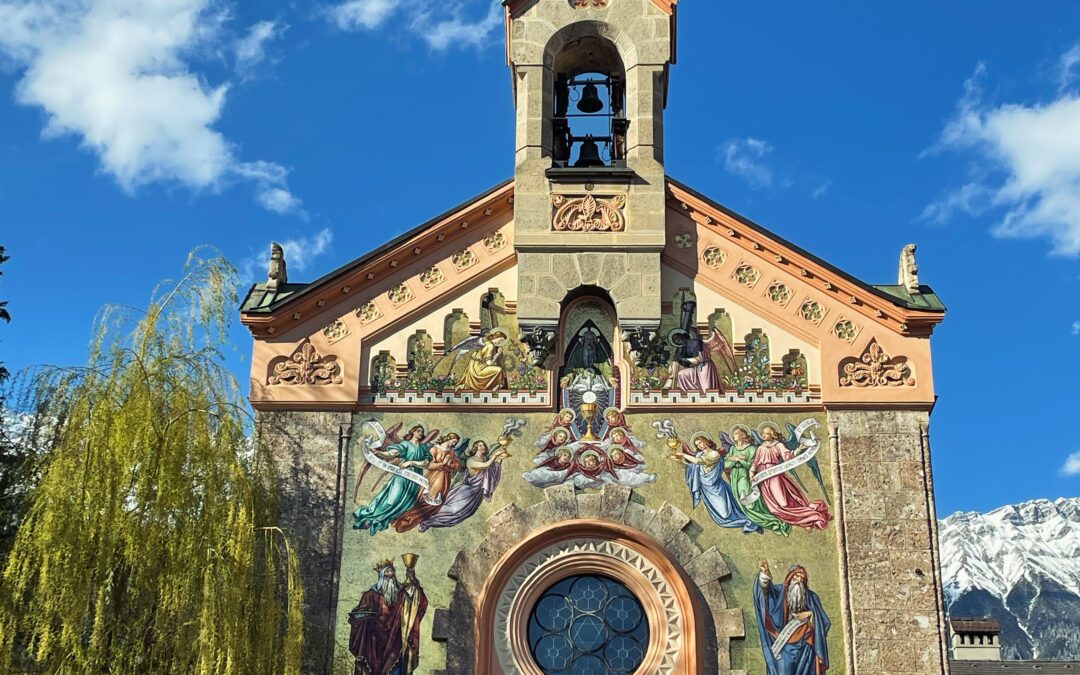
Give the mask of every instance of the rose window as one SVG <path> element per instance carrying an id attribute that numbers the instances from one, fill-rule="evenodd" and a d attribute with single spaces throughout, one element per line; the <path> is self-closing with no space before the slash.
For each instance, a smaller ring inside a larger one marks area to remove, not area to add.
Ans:
<path id="1" fill-rule="evenodd" d="M 648 647 L 649 629 L 643 606 L 627 587 L 610 578 L 594 575 L 584 575 L 565 578 L 547 590 L 538 600 L 531 613 L 528 626 L 528 641 L 533 658 L 543 674 L 602 675 L 634 672 L 643 663 Z"/>

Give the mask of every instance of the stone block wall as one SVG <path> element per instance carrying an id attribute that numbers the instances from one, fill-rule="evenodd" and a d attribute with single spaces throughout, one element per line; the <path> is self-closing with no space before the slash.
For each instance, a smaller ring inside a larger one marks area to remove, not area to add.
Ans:
<path id="1" fill-rule="evenodd" d="M 346 475 L 344 457 L 338 458 L 338 436 L 342 426 L 349 427 L 353 416 L 347 412 L 313 412 L 284 411 L 257 413 L 256 433 L 260 441 L 268 443 L 275 459 L 279 485 L 279 523 L 299 561 L 304 593 L 304 640 L 303 673 L 330 673 L 334 651 L 335 619 L 340 551 L 340 535 L 344 486 L 341 482 Z"/>
<path id="2" fill-rule="evenodd" d="M 841 504 L 838 515 L 843 589 L 849 609 L 844 613 L 848 669 L 857 673 L 948 673 L 948 667 L 931 469 L 927 439 L 929 413 L 913 411 L 879 411 L 829 410 L 830 438 L 835 447 L 834 480 Z"/>

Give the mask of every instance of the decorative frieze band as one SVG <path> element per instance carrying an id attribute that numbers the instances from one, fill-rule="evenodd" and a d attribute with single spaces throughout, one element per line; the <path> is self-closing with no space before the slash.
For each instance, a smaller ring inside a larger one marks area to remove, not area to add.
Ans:
<path id="1" fill-rule="evenodd" d="M 623 212 L 627 199 L 623 194 L 607 197 L 595 197 L 590 194 L 582 196 L 571 196 L 554 193 L 551 198 L 554 209 L 552 225 L 554 231 L 594 232 L 620 232 L 625 230 L 625 216 Z"/>

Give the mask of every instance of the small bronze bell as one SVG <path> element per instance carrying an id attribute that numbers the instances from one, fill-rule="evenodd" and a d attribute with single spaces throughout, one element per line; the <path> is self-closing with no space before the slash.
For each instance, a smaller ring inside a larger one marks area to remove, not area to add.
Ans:
<path id="1" fill-rule="evenodd" d="M 591 114 L 598 112 L 603 109 L 603 103 L 599 97 L 597 85 L 589 83 L 584 86 L 582 92 L 582 96 L 577 105 L 579 112 Z"/>
<path id="2" fill-rule="evenodd" d="M 575 168 L 580 167 L 598 167 L 605 166 L 605 162 L 601 159 L 599 149 L 597 144 L 590 134 L 582 143 L 578 159 L 574 165 Z"/>

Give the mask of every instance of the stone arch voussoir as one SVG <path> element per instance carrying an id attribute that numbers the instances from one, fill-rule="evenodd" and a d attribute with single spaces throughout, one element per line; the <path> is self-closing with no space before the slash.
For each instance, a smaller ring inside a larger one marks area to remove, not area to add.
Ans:
<path id="1" fill-rule="evenodd" d="M 475 547 L 458 553 L 446 574 L 456 582 L 448 607 L 435 609 L 432 630 L 433 640 L 446 644 L 446 667 L 440 671 L 431 671 L 435 675 L 461 675 L 474 672 L 476 605 L 489 574 L 502 557 L 536 530 L 565 521 L 594 520 L 611 522 L 643 533 L 660 545 L 670 559 L 678 565 L 702 610 L 702 617 L 706 622 L 704 635 L 715 635 L 715 640 L 705 640 L 703 672 L 712 673 L 730 670 L 730 640 L 745 637 L 742 609 L 728 607 L 722 584 L 732 575 L 724 557 L 715 547 L 703 551 L 688 533 L 692 518 L 667 501 L 656 510 L 634 498 L 633 489 L 609 484 L 599 493 L 580 493 L 569 483 L 545 489 L 546 499 L 525 509 L 512 503 L 489 518 L 487 534 Z"/>

